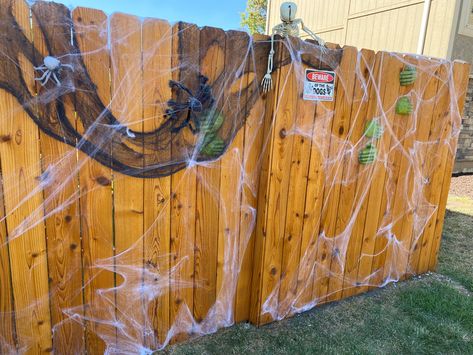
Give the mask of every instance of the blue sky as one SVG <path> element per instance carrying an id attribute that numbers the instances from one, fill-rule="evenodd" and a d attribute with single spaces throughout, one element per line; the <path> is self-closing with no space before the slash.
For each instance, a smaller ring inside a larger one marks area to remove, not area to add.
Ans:
<path id="1" fill-rule="evenodd" d="M 152 17 L 164 19 L 174 22 L 181 20 L 202 26 L 206 25 L 226 29 L 240 29 L 240 12 L 245 11 L 246 0 L 107 0 L 53 0 L 56 2 L 62 3 L 71 8 L 78 6 L 88 7 L 101 9 L 108 14 L 115 12 L 121 12 L 133 14 L 142 17 Z"/>

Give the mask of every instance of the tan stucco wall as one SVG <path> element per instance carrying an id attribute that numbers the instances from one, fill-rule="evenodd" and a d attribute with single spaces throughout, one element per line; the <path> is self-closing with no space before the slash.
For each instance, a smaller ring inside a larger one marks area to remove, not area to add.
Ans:
<path id="1" fill-rule="evenodd" d="M 331 0 L 293 0 L 299 7 L 298 15 L 304 20 L 307 26 L 327 41 L 335 43 L 352 45 L 360 48 L 415 53 L 417 49 L 424 5 L 424 0 Z M 456 0 L 432 0 L 424 54 L 431 56 L 444 58 L 448 56 L 453 26 Z M 285 0 L 269 0 L 269 29 L 279 22 L 279 6 Z"/>

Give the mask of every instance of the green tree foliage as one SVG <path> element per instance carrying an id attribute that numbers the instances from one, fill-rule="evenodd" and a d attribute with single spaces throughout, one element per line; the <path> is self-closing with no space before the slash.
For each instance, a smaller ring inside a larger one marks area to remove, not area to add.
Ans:
<path id="1" fill-rule="evenodd" d="M 247 0 L 247 4 L 245 12 L 241 14 L 241 26 L 247 28 L 251 34 L 258 33 L 264 33 L 265 31 L 267 11 L 267 0 Z"/>

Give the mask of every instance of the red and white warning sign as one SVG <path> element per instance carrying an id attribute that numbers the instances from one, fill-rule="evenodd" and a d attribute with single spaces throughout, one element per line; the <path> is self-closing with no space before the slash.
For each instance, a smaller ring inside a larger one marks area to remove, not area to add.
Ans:
<path id="1" fill-rule="evenodd" d="M 335 88 L 335 72 L 331 71 L 320 70 L 312 69 L 306 69 L 305 74 L 303 100 L 322 101 L 333 101 Z"/>

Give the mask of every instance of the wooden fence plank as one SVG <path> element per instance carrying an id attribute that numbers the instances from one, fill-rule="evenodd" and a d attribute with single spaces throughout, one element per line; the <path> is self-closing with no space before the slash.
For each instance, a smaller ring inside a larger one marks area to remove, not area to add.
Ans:
<path id="1" fill-rule="evenodd" d="M 339 138 L 344 139 L 348 131 L 348 125 L 350 121 L 352 103 L 355 84 L 355 70 L 357 50 L 353 47 L 344 47 L 340 66 L 336 71 L 336 89 L 334 102 L 328 104 L 333 115 L 331 126 L 324 134 L 328 134 L 328 150 L 325 159 L 325 173 L 323 202 L 320 218 L 320 222 L 316 260 L 316 271 L 313 297 L 320 303 L 325 302 L 327 294 L 330 277 L 330 271 L 335 238 L 336 214 L 340 197 L 340 181 L 342 176 L 343 168 L 339 163 L 342 162 L 339 148 L 341 144 Z"/>
<path id="2" fill-rule="evenodd" d="M 149 321 L 146 330 L 151 327 L 152 331 L 146 336 L 145 343 L 148 348 L 156 349 L 164 343 L 170 328 L 169 317 L 169 298 L 170 288 L 169 281 L 170 225 L 171 221 L 170 216 L 171 177 L 164 177 L 157 179 L 145 179 L 144 184 L 144 194 L 145 198 L 144 209 L 144 224 L 145 268 L 144 285 L 152 285 L 148 294 L 144 294 L 145 306 L 149 309 L 146 317 Z M 145 19 L 142 26 L 143 47 L 143 123 L 145 132 L 157 129 L 162 123 L 166 108 L 167 102 L 171 97 L 171 90 L 169 86 L 169 81 L 172 77 L 171 57 L 172 45 L 172 27 L 168 22 L 154 19 Z M 171 157 L 170 146 L 154 154 Z M 155 144 L 159 146 L 160 141 Z"/>
<path id="3" fill-rule="evenodd" d="M 228 326 L 234 322 L 234 316 L 235 296 L 240 265 L 239 261 L 240 213 L 242 193 L 242 170 L 245 140 L 244 129 L 239 129 L 239 122 L 240 112 L 245 110 L 246 95 L 244 90 L 248 83 L 248 78 L 245 74 L 248 67 L 247 57 L 250 39 L 247 33 L 236 31 L 227 31 L 226 36 L 225 63 L 225 77 L 223 114 L 227 123 L 223 126 L 224 130 L 232 132 L 233 140 L 229 145 L 225 154 L 221 159 L 219 224 L 217 282 L 217 326 Z"/>
<path id="4" fill-rule="evenodd" d="M 450 105 L 447 116 L 449 119 L 445 124 L 445 130 L 442 136 L 444 155 L 447 155 L 444 159 L 445 163 L 439 167 L 444 173 L 441 190 L 440 198 L 437 204 L 437 212 L 435 229 L 433 235 L 433 241 L 430 254 L 428 268 L 431 272 L 436 269 L 438 258 L 438 253 L 440 246 L 445 215 L 447 201 L 455 155 L 458 141 L 458 135 L 461 128 L 461 120 L 465 103 L 471 65 L 470 64 L 459 62 L 450 63 Z"/>
<path id="5" fill-rule="evenodd" d="M 391 137 L 391 144 L 386 159 L 386 173 L 378 220 L 378 225 L 375 237 L 375 245 L 371 269 L 370 286 L 374 288 L 384 285 L 386 277 L 383 272 L 390 272 L 389 268 L 383 268 L 388 255 L 395 254 L 397 259 L 403 258 L 404 262 L 399 261 L 399 265 L 407 263 L 410 245 L 410 238 L 408 233 L 402 235 L 402 225 L 407 209 L 409 162 L 408 156 L 413 143 L 413 136 L 415 124 L 415 114 L 403 116 L 395 114 L 391 125 L 387 130 Z M 392 58 L 398 65 L 400 73 L 408 65 L 417 67 L 417 58 L 392 54 Z M 411 94 L 413 88 L 409 86 L 400 86 L 399 91 L 399 98 L 407 96 L 414 107 L 417 108 L 418 98 Z M 396 282 L 403 273 L 400 268 L 395 268 L 393 278 Z"/>
<path id="6" fill-rule="evenodd" d="M 336 71 L 339 77 L 339 84 L 336 90 L 336 97 L 335 115 L 331 132 L 331 138 L 327 166 L 327 173 L 325 189 L 327 193 L 327 183 L 332 184 L 329 188 L 328 198 L 324 198 L 326 214 L 322 213 L 321 228 L 324 238 L 321 242 L 328 246 L 327 255 L 326 260 L 322 259 L 318 267 L 324 269 L 323 272 L 329 272 L 321 281 L 321 290 L 319 303 L 331 299 L 338 287 L 337 284 L 342 283 L 343 277 L 343 271 L 345 255 L 343 243 L 344 235 L 336 235 L 337 215 L 340 203 L 340 201 L 345 197 L 341 195 L 343 183 L 344 158 L 344 153 L 346 150 L 346 141 L 350 129 L 352 116 L 352 106 L 354 102 L 354 97 L 356 82 L 356 73 L 358 52 L 356 48 L 345 46 L 343 49 L 343 57 L 339 70 Z M 329 288 L 331 282 L 333 290 Z"/>
<path id="7" fill-rule="evenodd" d="M 18 339 L 18 347 L 31 353 L 38 353 L 52 350 L 51 325 L 48 294 L 47 256 L 42 207 L 42 199 L 38 179 L 41 175 L 40 162 L 40 149 L 38 141 L 38 129 L 14 98 L 3 92 L 0 110 L 5 114 L 0 123 L 1 136 L 6 137 L 0 148 L 2 166 L 7 228 L 9 232 L 9 243 L 11 266 L 13 295 L 15 302 L 15 316 Z M 32 40 L 29 22 L 29 7 L 22 1 L 2 1 L 1 5 L 9 8 L 27 39 Z M 19 57 L 19 67 L 30 93 L 34 92 L 34 72 L 32 66 L 25 58 Z"/>
<path id="8" fill-rule="evenodd" d="M 219 160 L 197 167 L 196 231 L 195 244 L 195 262 L 194 304 L 193 313 L 196 321 L 200 323 L 207 315 L 211 307 L 215 305 L 217 294 L 217 260 L 219 236 L 219 224 L 220 178 L 221 172 Z M 200 32 L 200 72 L 209 79 L 215 99 L 215 109 L 221 111 L 225 100 L 223 89 L 223 81 L 216 82 L 225 71 L 225 32 L 220 29 L 209 27 L 203 27 Z"/>
<path id="9" fill-rule="evenodd" d="M 416 132 L 415 153 L 413 157 L 413 174 L 411 183 L 413 187 L 411 198 L 413 205 L 407 214 L 409 214 L 404 224 L 402 233 L 410 233 L 413 239 L 410 252 L 408 264 L 408 271 L 415 274 L 417 271 L 423 239 L 423 229 L 425 225 L 423 221 L 424 210 L 423 206 L 425 185 L 421 178 L 425 173 L 425 166 L 429 163 L 429 159 L 425 159 L 430 128 L 435 105 L 439 82 L 439 70 L 442 62 L 434 64 L 427 60 L 419 60 L 418 76 L 419 86 L 416 85 L 417 95 L 422 98 L 418 109 L 416 127 Z M 386 259 L 385 266 L 392 264 L 392 259 Z"/>
<path id="10" fill-rule="evenodd" d="M 366 210 L 365 225 L 363 233 L 364 238 L 360 256 L 358 272 L 358 282 L 366 285 L 360 288 L 361 293 L 366 291 L 372 277 L 371 270 L 373 259 L 375 253 L 379 218 L 383 195 L 385 191 L 385 180 L 387 169 L 385 162 L 388 158 L 391 149 L 392 137 L 392 131 L 394 115 L 394 108 L 398 99 L 399 89 L 399 79 L 398 74 L 402 65 L 390 53 L 384 53 L 381 78 L 385 78 L 378 89 L 380 93 L 382 101 L 377 103 L 378 107 L 378 113 L 381 118 L 381 123 L 387 131 L 378 142 L 378 155 L 377 159 L 374 163 L 374 169 L 370 178 L 366 183 L 369 187 L 369 195 L 365 196 L 367 204 Z M 371 119 L 377 116 L 370 116 Z"/>
<path id="11" fill-rule="evenodd" d="M 267 210 L 265 238 L 264 265 L 262 279 L 262 294 L 261 298 L 262 306 L 260 323 L 266 323 L 277 318 L 278 308 L 278 297 L 280 284 L 282 260 L 282 249 L 284 237 L 286 213 L 290 174 L 286 168 L 290 166 L 294 136 L 286 134 L 294 126 L 297 97 L 297 84 L 293 65 L 287 65 L 280 70 L 278 93 L 278 102 L 276 106 L 273 131 L 273 148 L 270 167 L 270 176 L 268 182 Z M 281 48 L 282 58 L 290 57 L 290 45 L 285 39 Z"/>
<path id="12" fill-rule="evenodd" d="M 296 83 L 294 89 L 299 97 L 294 114 L 296 118 L 293 127 L 290 127 L 290 134 L 294 135 L 293 146 L 290 168 L 289 189 L 288 191 L 285 228 L 284 234 L 282 263 L 278 305 L 278 318 L 285 318 L 292 313 L 297 287 L 297 281 L 300 264 L 300 250 L 302 238 L 302 231 L 306 198 L 306 192 L 309 162 L 306 158 L 310 153 L 312 142 L 313 126 L 317 104 L 313 101 L 304 101 L 300 99 L 303 95 L 304 89 L 304 81 L 299 80 L 305 76 L 305 70 L 310 67 L 302 62 L 294 62 L 295 68 L 292 74 Z M 309 42 L 303 42 L 298 39 L 289 39 L 291 55 L 298 55 L 316 64 L 315 68 L 320 67 L 320 61 L 317 56 L 318 51 L 314 51 L 314 45 Z"/>
<path id="13" fill-rule="evenodd" d="M 83 325 L 81 320 L 70 318 L 66 311 L 70 309 L 80 317 L 83 316 L 82 301 L 82 272 L 79 197 L 76 152 L 75 148 L 70 147 L 40 131 L 40 148 L 42 156 L 42 172 L 44 179 L 44 196 L 45 230 L 47 237 L 48 267 L 50 286 L 50 298 L 52 326 L 54 330 L 53 345 L 54 350 L 59 353 L 67 353 L 71 348 L 82 352 L 85 346 Z M 38 58 L 38 62 L 42 62 L 43 58 L 53 53 L 61 58 L 64 63 L 69 62 L 67 56 L 69 48 L 60 48 L 60 42 L 45 43 L 41 25 L 47 17 L 49 24 L 49 31 L 68 36 L 72 34 L 70 25 L 54 19 L 55 14 L 54 7 L 61 7 L 60 12 L 69 18 L 70 14 L 66 7 L 52 3 L 40 2 L 34 4 L 32 8 L 33 16 L 32 20 L 34 44 L 42 57 Z M 74 117 L 74 95 L 70 94 L 58 99 L 62 104 L 68 117 Z M 54 106 L 49 112 L 49 124 L 61 125 L 58 119 L 59 115 Z M 38 95 L 44 94 L 48 88 L 37 84 Z M 71 126 L 76 126 L 75 122 L 71 122 Z"/>
<path id="14" fill-rule="evenodd" d="M 144 200 L 143 191 L 144 183 L 142 179 L 131 177 L 115 172 L 113 182 L 115 249 L 116 254 L 115 261 L 117 291 L 116 298 L 117 320 L 123 324 L 124 328 L 117 329 L 117 344 L 119 348 L 124 347 L 131 339 L 140 344 L 143 340 L 143 328 L 144 320 L 142 300 L 143 254 L 143 208 Z M 114 14 L 110 20 L 111 58 L 111 81 L 112 95 L 111 110 L 116 116 L 121 124 L 126 126 L 131 130 L 140 132 L 143 130 L 142 77 L 141 42 L 141 22 L 137 17 L 121 14 Z M 142 147 L 135 147 L 135 151 L 144 151 Z M 128 144 L 123 140 L 121 144 Z"/>
<path id="15" fill-rule="evenodd" d="M 269 184 L 270 170 L 272 155 L 274 148 L 273 140 L 274 132 L 273 122 L 279 97 L 279 81 L 281 70 L 277 69 L 272 73 L 273 85 L 273 89 L 266 95 L 266 100 L 263 131 L 265 135 L 263 141 L 264 150 L 261 159 L 261 171 L 258 184 L 259 184 L 257 203 L 259 207 L 256 224 L 256 236 L 254 250 L 254 266 L 252 280 L 250 315 L 250 321 L 255 324 L 262 324 L 261 315 L 262 302 L 263 302 L 262 294 L 265 254 L 265 249 L 267 238 L 266 222 L 268 211 L 266 202 L 269 196 Z M 280 61 L 282 49 L 281 41 L 277 36 L 275 45 L 274 43 L 275 54 L 274 61 Z M 268 49 L 265 54 L 269 53 L 269 46 Z"/>
<path id="16" fill-rule="evenodd" d="M 424 192 L 425 203 L 429 204 L 433 207 L 428 208 L 429 215 L 427 215 L 422 238 L 423 242 L 421 246 L 418 268 L 418 273 L 423 273 L 428 271 L 430 258 L 432 247 L 439 201 L 441 194 L 442 184 L 444 172 L 439 170 L 444 163 L 442 153 L 441 141 L 443 132 L 449 123 L 446 121 L 449 117 L 450 103 L 450 86 L 448 81 L 449 77 L 449 64 L 444 64 L 440 67 L 439 74 L 439 86 L 435 102 L 435 107 L 433 112 L 429 134 L 428 143 L 429 147 L 425 152 L 425 156 L 429 156 L 428 162 L 426 162 L 425 173 L 422 178 L 425 185 Z"/>
<path id="17" fill-rule="evenodd" d="M 193 301 L 194 257 L 195 229 L 196 177 L 196 167 L 193 166 L 171 175 L 171 238 L 170 242 L 171 254 L 171 270 L 170 323 L 177 325 L 172 336 L 179 335 L 174 339 L 182 340 L 188 332 L 192 332 L 192 323 L 189 319 L 192 315 Z M 194 63 L 199 63 L 199 53 L 200 31 L 195 25 L 181 23 L 173 25 L 172 53 L 173 80 L 180 82 L 194 92 L 198 87 L 198 72 Z M 181 147 L 176 144 L 171 144 L 171 152 L 173 159 L 180 159 L 188 155 L 188 159 L 192 158 L 193 152 L 186 153 L 185 147 Z M 179 102 L 186 100 L 186 94 L 173 88 L 173 99 Z M 190 140 L 195 139 L 186 127 L 184 134 L 188 135 Z"/>
<path id="18" fill-rule="evenodd" d="M 0 185 L 0 262 L 0 353 L 5 354 L 17 352 L 15 327 L 14 306 L 10 265 L 9 244 L 8 246 L 9 241 L 6 227 L 3 185 Z M 4 92 L 0 92 L 0 102 L 3 100 Z"/>
<path id="19" fill-rule="evenodd" d="M 351 233 L 353 229 L 356 213 L 358 206 L 355 197 L 360 166 L 356 148 L 362 142 L 364 131 L 366 124 L 366 113 L 368 109 L 368 105 L 370 92 L 373 82 L 370 77 L 373 73 L 375 54 L 373 51 L 365 50 L 361 50 L 357 57 L 356 72 L 356 78 L 353 99 L 353 103 L 351 115 L 351 123 L 347 130 L 347 135 L 345 144 L 343 147 L 344 154 L 343 159 L 343 173 L 341 179 L 340 198 L 335 229 L 335 235 L 339 242 L 334 245 L 340 250 L 338 264 L 338 269 L 331 269 L 337 274 L 329 280 L 329 301 L 337 300 L 341 298 L 345 287 L 350 287 L 353 285 L 345 285 L 344 278 L 353 267 L 358 260 L 353 260 L 352 248 L 355 252 L 359 243 L 357 237 Z"/>
<path id="20" fill-rule="evenodd" d="M 238 277 L 235 299 L 235 322 L 239 322 L 249 320 L 250 314 L 251 286 L 253 271 L 253 261 L 256 232 L 256 213 L 259 184 L 259 175 L 263 159 L 268 143 L 266 132 L 267 124 L 265 120 L 265 98 L 260 96 L 252 109 L 246 108 L 246 121 L 244 127 L 245 143 L 243 157 L 242 190 L 240 220 L 239 255 L 240 270 Z M 267 50 L 260 50 L 261 44 L 268 41 L 269 37 L 262 35 L 255 35 L 249 49 L 248 62 L 248 72 L 254 72 L 253 77 L 248 76 L 247 86 L 249 90 L 247 96 L 256 95 L 260 89 L 260 80 L 266 72 L 265 61 L 267 57 Z"/>
<path id="21" fill-rule="evenodd" d="M 342 299 L 359 292 L 358 271 L 364 239 L 363 232 L 368 201 L 369 193 L 369 182 L 372 176 L 376 164 L 364 165 L 360 165 L 358 159 L 359 154 L 366 144 L 366 138 L 361 137 L 356 146 L 355 151 L 355 163 L 358 167 L 354 197 L 352 223 L 346 259 L 343 286 Z M 363 123 L 363 130 L 369 120 L 379 115 L 378 102 L 384 93 L 379 92 L 385 68 L 385 53 L 377 52 L 373 59 L 372 66 L 365 69 L 368 70 L 366 97 L 367 102 L 363 105 L 360 114 L 364 116 Z"/>
<path id="22" fill-rule="evenodd" d="M 324 168 L 328 154 L 330 139 L 330 133 L 332 131 L 334 102 L 319 102 L 316 107 L 312 137 L 312 144 L 310 152 L 308 180 L 306 194 L 306 202 L 303 217 L 303 222 L 300 263 L 298 274 L 296 298 L 295 308 L 300 309 L 311 308 L 316 302 L 314 295 L 314 285 L 316 278 L 318 254 L 319 250 L 318 242 L 321 219 L 321 213 L 323 206 L 324 182 L 326 177 Z M 320 59 L 321 65 L 329 58 L 340 49 L 324 50 L 318 54 Z"/>
<path id="23" fill-rule="evenodd" d="M 91 353 L 103 353 L 106 345 L 102 338 L 109 344 L 115 341 L 115 330 L 106 324 L 115 319 L 114 294 L 114 273 L 104 268 L 102 260 L 111 260 L 114 254 L 112 202 L 112 172 L 110 168 L 105 167 L 83 152 L 78 151 L 78 159 L 80 168 L 79 173 L 81 225 L 83 252 L 85 317 L 86 317 L 86 337 L 87 351 Z M 74 35 L 81 52 L 82 59 L 91 79 L 96 85 L 98 94 L 105 106 L 109 106 L 111 101 L 110 80 L 110 54 L 107 47 L 108 35 L 108 18 L 102 11 L 78 7 L 73 12 Z M 93 127 L 86 132 L 80 124 L 80 117 L 78 117 L 78 131 L 87 137 L 94 134 L 97 127 Z M 104 262 L 110 264 L 112 261 Z"/>
<path id="24" fill-rule="evenodd" d="M 423 95 L 412 95 L 411 99 L 415 108 L 413 115 L 414 122 L 409 130 L 409 135 L 404 144 L 404 148 L 399 175 L 397 180 L 398 188 L 395 193 L 392 221 L 387 223 L 393 223 L 393 233 L 396 237 L 396 244 L 391 245 L 387 252 L 392 255 L 381 262 L 384 264 L 384 278 L 387 282 L 393 280 L 400 280 L 412 274 L 416 271 L 410 267 L 410 261 L 415 251 L 415 246 L 419 236 L 412 235 L 413 229 L 413 217 L 411 211 L 411 206 L 415 204 L 417 198 L 414 193 L 414 181 L 418 180 L 419 184 L 423 187 L 422 175 L 417 175 L 414 156 L 412 156 L 412 152 L 416 155 L 416 142 L 420 140 L 425 140 L 426 135 L 428 137 L 429 123 L 432 119 L 432 106 L 430 110 L 421 110 L 421 106 L 424 102 Z M 414 85 L 413 90 L 420 91 L 421 86 L 425 85 L 432 73 L 420 73 Z M 423 63 L 415 58 L 409 58 L 408 60 L 413 66 L 422 67 Z M 425 127 L 417 125 L 419 120 L 426 121 Z M 424 165 L 426 160 L 424 155 L 424 162 L 419 162 L 419 166 Z M 410 166 L 405 167 L 408 157 Z M 435 68 L 435 62 L 433 61 L 429 64 Z M 421 148 L 421 154 L 428 153 Z M 423 197 L 418 198 L 422 204 Z M 434 81 L 435 89 L 438 81 Z M 419 114 L 428 115 L 419 117 Z M 419 221 L 416 223 L 425 224 Z M 436 100 L 432 100 L 433 105 Z M 400 198 L 404 201 L 399 202 Z M 423 210 L 422 206 L 419 211 Z"/>
<path id="25" fill-rule="evenodd" d="M 39 179 L 41 175 L 39 137 L 38 128 L 23 110 L 14 97 L 2 91 L 0 110 L 4 114 L 0 123 L 0 136 L 6 137 L 0 147 L 2 166 L 6 221 L 9 237 L 10 261 L 15 312 L 16 329 L 18 338 L 18 348 L 26 352 L 34 354 L 52 350 L 48 276 L 46 243 L 43 218 L 42 196 Z M 25 2 L 1 0 L 0 6 L 9 8 L 15 17 L 18 25 L 23 31 L 27 39 L 32 40 L 29 19 L 29 9 Z M 22 58 L 18 58 L 23 77 L 30 93 L 34 92 L 34 76 L 33 65 Z"/>

